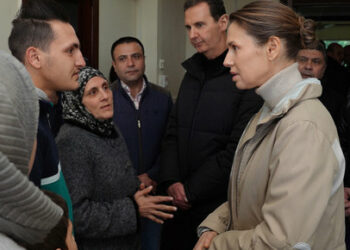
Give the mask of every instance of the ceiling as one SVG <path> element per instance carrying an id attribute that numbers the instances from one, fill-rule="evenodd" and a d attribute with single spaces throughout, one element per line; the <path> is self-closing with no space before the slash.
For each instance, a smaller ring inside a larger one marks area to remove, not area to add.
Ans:
<path id="1" fill-rule="evenodd" d="M 349 40 L 350 36 L 350 0 L 280 0 L 290 6 L 299 14 L 307 18 L 310 18 L 317 21 L 317 29 L 318 35 L 324 39 L 330 37 L 336 40 L 342 40 L 344 39 Z"/>
<path id="2" fill-rule="evenodd" d="M 306 17 L 311 18 L 317 21 L 350 21 L 350 0 L 289 0 L 288 2 L 293 8 L 297 12 L 305 16 Z"/>

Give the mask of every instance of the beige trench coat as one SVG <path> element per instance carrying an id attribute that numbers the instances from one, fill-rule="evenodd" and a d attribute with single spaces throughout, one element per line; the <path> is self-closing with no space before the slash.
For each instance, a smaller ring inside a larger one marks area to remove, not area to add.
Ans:
<path id="1" fill-rule="evenodd" d="M 237 148 L 230 179 L 228 201 L 215 210 L 200 226 L 209 228 L 219 233 L 214 239 L 210 248 L 219 250 L 232 249 L 314 249 L 318 250 L 345 249 L 344 236 L 344 200 L 343 191 L 344 159 L 333 120 L 325 108 L 317 98 L 321 94 L 322 88 L 317 79 L 310 79 L 302 80 L 295 63 L 276 75 L 256 91 L 264 98 L 265 103 L 261 110 L 254 116 L 244 132 Z"/>

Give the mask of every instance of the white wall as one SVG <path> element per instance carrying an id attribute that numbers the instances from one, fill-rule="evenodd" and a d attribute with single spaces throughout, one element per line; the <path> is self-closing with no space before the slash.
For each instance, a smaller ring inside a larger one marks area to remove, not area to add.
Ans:
<path id="1" fill-rule="evenodd" d="M 146 59 L 145 61 L 146 67 L 146 71 L 145 73 L 149 81 L 156 83 L 158 82 L 158 69 L 157 65 L 158 61 L 158 7 L 158 0 L 136 0 L 136 37 L 140 39 L 144 46 Z"/>
<path id="2" fill-rule="evenodd" d="M 166 88 L 171 92 L 173 97 L 177 97 L 178 90 L 185 70 L 182 68 L 181 64 L 186 58 L 186 44 L 187 38 L 184 26 L 184 22 L 183 1 L 178 1 L 160 0 L 159 9 L 159 28 L 158 37 L 159 59 L 164 59 L 164 69 L 158 69 L 158 76 L 164 75 L 167 76 L 168 85 Z"/>
<path id="3" fill-rule="evenodd" d="M 99 11 L 99 68 L 105 75 L 107 78 L 109 75 L 109 70 L 111 66 L 112 59 L 110 53 L 111 46 L 114 41 L 123 36 L 136 36 L 136 4 L 135 0 L 100 0 Z"/>
<path id="4" fill-rule="evenodd" d="M 149 80 L 157 84 L 159 83 L 159 75 L 167 75 L 168 85 L 166 88 L 170 90 L 173 96 L 177 95 L 178 88 L 184 73 L 180 63 L 186 58 L 185 51 L 185 43 L 186 39 L 184 26 L 183 5 L 183 0 L 178 1 L 160 0 L 100 0 L 99 41 L 99 69 L 108 76 L 111 63 L 110 52 L 110 48 L 113 42 L 119 37 L 129 35 L 134 36 L 141 40 L 145 48 L 146 64 L 146 74 Z M 159 69 L 159 59 L 165 59 L 164 69 Z"/>
<path id="5" fill-rule="evenodd" d="M 15 0 L 17 1 L 11 0 L 2 0 L 0 6 L 0 32 L 1 30 L 0 38 L 0 50 L 4 50 L 9 52 L 8 45 L 8 38 L 10 34 L 12 27 L 11 21 L 14 19 L 17 12 L 20 6 L 21 2 L 21 0 Z"/>
<path id="6" fill-rule="evenodd" d="M 99 26 L 99 68 L 107 77 L 111 66 L 111 58 L 110 51 L 112 43 L 119 38 L 123 36 L 135 36 L 142 42 L 145 48 L 146 62 L 146 74 L 150 81 L 157 83 L 158 79 L 158 13 L 158 0 L 101 0 L 99 8 L 100 15 Z"/>

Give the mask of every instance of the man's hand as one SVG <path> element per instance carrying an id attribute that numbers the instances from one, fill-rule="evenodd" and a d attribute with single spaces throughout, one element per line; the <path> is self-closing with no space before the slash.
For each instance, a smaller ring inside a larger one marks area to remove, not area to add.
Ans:
<path id="1" fill-rule="evenodd" d="M 157 182 L 156 182 L 149 177 L 147 173 L 142 173 L 144 174 L 138 175 L 138 179 L 141 180 L 139 181 L 145 185 L 145 187 L 152 186 L 153 186 L 152 193 L 155 194 L 156 192 Z"/>
<path id="2" fill-rule="evenodd" d="M 168 219 L 173 218 L 173 214 L 168 212 L 174 212 L 178 209 L 174 206 L 171 206 L 160 203 L 164 202 L 168 202 L 173 200 L 173 198 L 168 196 L 155 196 L 147 195 L 152 191 L 152 186 L 148 187 L 138 191 L 134 195 L 134 199 L 138 206 L 138 210 L 141 217 L 144 217 L 154 221 L 157 223 L 162 224 L 164 223 L 164 220 Z"/>
<path id="3" fill-rule="evenodd" d="M 207 231 L 202 234 L 196 244 L 193 250 L 204 250 L 209 248 L 212 241 L 217 234 L 215 231 Z"/>
<path id="4" fill-rule="evenodd" d="M 345 211 L 345 215 L 347 218 L 350 214 L 350 188 L 348 187 L 344 187 L 344 197 Z"/>
<path id="5" fill-rule="evenodd" d="M 191 207 L 186 196 L 183 184 L 179 182 L 176 182 L 168 187 L 167 191 L 168 195 L 174 198 L 173 203 L 176 206 L 182 209 L 183 210 L 187 210 Z"/>

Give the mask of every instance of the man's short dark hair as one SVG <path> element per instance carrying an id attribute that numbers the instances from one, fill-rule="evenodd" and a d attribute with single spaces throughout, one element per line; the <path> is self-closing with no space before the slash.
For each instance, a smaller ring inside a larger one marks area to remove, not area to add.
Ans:
<path id="1" fill-rule="evenodd" d="M 56 20 L 67 23 L 69 22 L 69 18 L 65 13 L 61 5 L 54 0 L 27 0 L 22 5 L 16 17 L 12 22 L 13 27 L 8 40 L 8 44 L 11 52 L 16 58 L 22 62 L 24 62 L 25 53 L 28 47 L 32 46 L 40 49 L 46 51 L 54 38 L 54 33 L 48 21 Z"/>
<path id="2" fill-rule="evenodd" d="M 17 16 L 17 18 L 26 19 L 34 19 L 46 21 L 55 20 L 57 20 L 68 23 L 69 19 L 64 10 L 62 6 L 55 0 L 26 0 L 22 5 Z"/>
<path id="3" fill-rule="evenodd" d="M 329 43 L 327 50 L 327 54 L 328 52 L 332 53 L 335 53 L 337 50 L 342 49 L 342 46 L 339 44 L 335 42 L 330 44 Z"/>
<path id="4" fill-rule="evenodd" d="M 315 42 L 306 46 L 304 49 L 315 50 L 317 50 L 321 52 L 323 56 L 323 58 L 325 61 L 326 63 L 327 59 L 327 58 L 325 46 L 324 42 L 321 40 L 315 40 Z"/>
<path id="5" fill-rule="evenodd" d="M 211 16 L 216 20 L 214 21 L 218 21 L 221 16 L 227 13 L 224 5 L 223 0 L 186 0 L 184 4 L 184 11 L 200 3 L 204 2 L 208 4 L 210 10 Z"/>
<path id="6" fill-rule="evenodd" d="M 117 40 L 112 44 L 111 51 L 112 60 L 114 61 L 115 59 L 113 54 L 115 47 L 116 47 L 121 44 L 130 43 L 134 42 L 139 44 L 141 47 L 143 55 L 145 54 L 144 51 L 144 47 L 140 40 L 134 37 L 128 36 L 124 37 L 122 37 Z"/>

